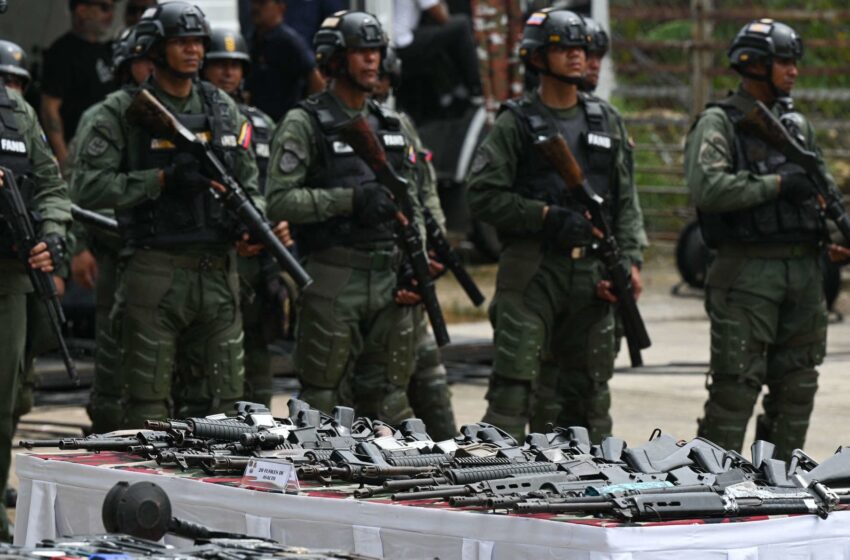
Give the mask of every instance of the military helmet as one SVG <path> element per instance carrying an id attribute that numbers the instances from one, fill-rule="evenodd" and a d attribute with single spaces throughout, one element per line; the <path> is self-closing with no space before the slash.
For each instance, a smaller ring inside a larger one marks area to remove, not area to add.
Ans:
<path id="1" fill-rule="evenodd" d="M 136 27 L 137 41 L 146 52 L 151 47 L 168 39 L 184 37 L 203 37 L 206 50 L 209 50 L 210 38 L 211 33 L 209 24 L 204 13 L 199 7 L 184 1 L 173 1 L 154 6 L 145 11 Z"/>
<path id="2" fill-rule="evenodd" d="M 32 78 L 27 68 L 27 56 L 23 49 L 18 45 L 10 41 L 0 40 L 0 74 L 14 75 L 24 80 L 24 88 Z"/>
<path id="3" fill-rule="evenodd" d="M 222 29 L 213 29 L 209 48 L 204 57 L 208 60 L 236 60 L 242 62 L 248 67 L 251 61 L 246 42 L 241 34 L 234 31 Z"/>
<path id="4" fill-rule="evenodd" d="M 398 56 L 395 49 L 391 46 L 388 46 L 385 54 L 381 61 L 380 73 L 382 78 L 385 77 L 389 77 L 392 88 L 397 88 L 401 85 L 402 69 L 402 61 Z"/>
<path id="5" fill-rule="evenodd" d="M 740 73 L 747 75 L 743 68 L 754 62 L 759 62 L 770 68 L 775 58 L 786 58 L 798 60 L 803 57 L 804 51 L 802 39 L 790 26 L 770 19 L 761 19 L 746 24 L 739 32 L 732 42 L 728 54 L 731 66 Z"/>
<path id="6" fill-rule="evenodd" d="M 388 44 L 388 39 L 380 23 L 374 15 L 365 12 L 355 11 L 339 11 L 325 19 L 316 33 L 313 41 L 318 65 L 324 70 L 328 68 L 328 64 L 335 54 L 339 53 L 348 48 L 381 48 L 382 59 L 386 54 L 386 48 Z"/>
<path id="7" fill-rule="evenodd" d="M 602 57 L 606 55 L 610 47 L 610 43 L 608 34 L 599 22 L 589 17 L 583 17 L 588 34 L 591 36 L 591 42 L 588 48 L 588 52 L 596 54 Z"/>
<path id="8" fill-rule="evenodd" d="M 145 45 L 139 44 L 135 26 L 124 29 L 119 37 L 112 44 L 112 65 L 113 73 L 118 74 L 124 65 L 145 55 L 146 51 Z"/>
<path id="9" fill-rule="evenodd" d="M 545 9 L 534 13 L 526 21 L 523 31 L 523 36 L 519 49 L 520 58 L 528 66 L 534 51 L 550 45 L 557 45 L 579 47 L 589 50 L 592 40 L 584 21 L 579 15 L 571 11 L 560 9 Z"/>

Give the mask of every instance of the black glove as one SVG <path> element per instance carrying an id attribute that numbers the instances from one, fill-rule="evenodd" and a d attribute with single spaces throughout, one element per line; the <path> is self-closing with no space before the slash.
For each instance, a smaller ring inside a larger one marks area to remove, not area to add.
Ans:
<path id="1" fill-rule="evenodd" d="M 379 183 L 365 183 L 354 189 L 352 213 L 360 224 L 366 226 L 373 225 L 391 220 L 397 212 L 397 208 L 388 189 Z"/>
<path id="2" fill-rule="evenodd" d="M 590 245 L 593 240 L 593 227 L 590 221 L 583 216 L 580 212 L 559 206 L 550 206 L 543 224 L 544 235 L 556 245 L 561 248 L 568 249 L 573 247 Z"/>
<path id="3" fill-rule="evenodd" d="M 58 234 L 52 233 L 44 236 L 41 240 L 43 242 L 47 245 L 47 249 L 51 256 L 54 268 L 57 268 L 64 261 L 66 252 L 66 246 L 64 238 Z"/>
<path id="4" fill-rule="evenodd" d="M 816 186 L 807 174 L 800 172 L 791 172 L 787 173 L 780 173 L 781 178 L 779 196 L 795 204 L 799 204 L 812 197 L 816 194 Z"/>
<path id="5" fill-rule="evenodd" d="M 196 157 L 191 154 L 183 152 L 176 155 L 173 161 L 168 167 L 164 169 L 165 187 L 171 189 L 178 189 L 187 191 L 192 190 L 202 190 L 211 187 L 211 180 L 203 175 L 200 171 L 200 162 Z"/>
<path id="6" fill-rule="evenodd" d="M 400 291 L 404 290 L 418 294 L 419 290 L 415 284 L 415 276 L 412 265 L 409 259 L 405 258 L 401 264 L 397 273 L 397 282 L 393 292 L 394 299 Z"/>

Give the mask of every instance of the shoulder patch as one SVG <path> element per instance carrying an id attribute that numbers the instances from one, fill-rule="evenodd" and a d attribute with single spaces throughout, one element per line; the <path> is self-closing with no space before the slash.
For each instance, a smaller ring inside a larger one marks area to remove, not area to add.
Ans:
<path id="1" fill-rule="evenodd" d="M 298 140 L 294 138 L 290 138 L 285 140 L 283 144 L 283 148 L 285 152 L 290 152 L 296 156 L 300 160 L 305 160 L 307 157 L 307 151 L 303 144 Z"/>
<path id="2" fill-rule="evenodd" d="M 86 153 L 91 156 L 98 157 L 102 155 L 107 149 L 109 145 L 107 141 L 102 137 L 98 135 L 93 135 L 91 139 L 86 147 Z"/>
<path id="3" fill-rule="evenodd" d="M 699 149 L 698 160 L 701 165 L 706 168 L 724 168 L 727 166 L 729 150 L 727 141 L 719 131 L 708 131 L 703 138 Z"/>
<path id="4" fill-rule="evenodd" d="M 479 148 L 471 164 L 470 169 L 471 173 L 478 173 L 487 167 L 490 163 L 490 158 L 489 154 L 485 149 Z"/>
<path id="5" fill-rule="evenodd" d="M 291 151 L 284 151 L 280 158 L 278 166 L 281 172 L 288 174 L 295 170 L 302 161 Z"/>

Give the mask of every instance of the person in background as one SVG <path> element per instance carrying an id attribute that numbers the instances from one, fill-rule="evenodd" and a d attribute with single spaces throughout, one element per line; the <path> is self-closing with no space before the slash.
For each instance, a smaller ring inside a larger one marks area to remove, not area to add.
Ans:
<path id="1" fill-rule="evenodd" d="M 64 167 L 68 154 L 67 144 L 76 130 L 81 115 L 88 107 L 101 100 L 114 88 L 110 66 L 112 51 L 107 38 L 113 19 L 115 4 L 113 0 L 69 0 L 72 28 L 53 43 L 44 54 L 44 76 L 43 80 L 40 118 L 47 137 L 60 166 Z"/>
<path id="2" fill-rule="evenodd" d="M 460 99 L 466 98 L 475 103 L 481 103 L 482 87 L 475 44 L 469 18 L 464 15 L 450 15 L 445 4 L 439 0 L 394 0 L 393 22 L 394 40 L 400 59 L 407 68 L 427 69 L 436 56 L 442 53 L 457 65 L 462 80 L 453 93 L 454 97 Z M 422 18 L 426 13 L 433 25 L 420 25 Z"/>
<path id="3" fill-rule="evenodd" d="M 273 376 L 271 368 L 271 355 L 267 346 L 280 332 L 283 321 L 283 287 L 278 266 L 272 257 L 259 246 L 245 252 L 240 252 L 237 261 L 237 268 L 240 279 L 240 303 L 243 321 L 245 381 L 243 399 L 252 402 L 258 402 L 270 407 L 273 394 Z M 264 194 L 268 163 L 271 137 L 275 124 L 270 117 L 258 109 L 244 103 L 242 87 L 244 77 L 250 73 L 251 63 L 244 38 L 235 32 L 215 28 L 212 33 L 210 50 L 206 53 L 203 74 L 205 79 L 231 96 L 242 114 L 252 125 L 251 148 L 254 152 L 258 166 L 260 191 Z"/>
<path id="4" fill-rule="evenodd" d="M 251 15 L 255 30 L 250 42 L 250 52 L 252 63 L 252 72 L 245 83 L 252 104 L 270 116 L 276 122 L 280 121 L 287 111 L 308 94 L 316 93 L 324 89 L 324 80 L 317 69 L 313 52 L 301 36 L 283 22 L 287 4 L 284 0 L 251 0 Z"/>
<path id="5" fill-rule="evenodd" d="M 134 26 L 139 20 L 146 9 L 157 5 L 157 0 L 127 0 L 124 13 L 124 25 L 128 28 Z"/>
<path id="6" fill-rule="evenodd" d="M 308 45 L 312 43 L 312 38 L 318 30 L 323 20 L 337 12 L 347 9 L 351 3 L 347 0 L 287 0 L 286 22 L 291 28 L 298 32 Z"/>

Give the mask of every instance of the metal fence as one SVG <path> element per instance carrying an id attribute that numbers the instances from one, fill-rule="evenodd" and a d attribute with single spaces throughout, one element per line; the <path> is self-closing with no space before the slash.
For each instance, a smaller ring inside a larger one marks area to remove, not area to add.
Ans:
<path id="1" fill-rule="evenodd" d="M 737 76 L 729 69 L 726 54 L 731 39 L 746 22 L 767 16 L 790 24 L 803 36 L 806 50 L 797 87 L 793 93 L 798 108 L 811 119 L 818 133 L 818 140 L 841 187 L 850 186 L 850 120 L 846 116 L 850 110 L 850 12 L 843 0 L 809 0 L 803 10 L 799 0 L 765 0 L 743 3 L 736 0 L 611 0 L 609 9 L 613 48 L 612 54 L 617 80 L 613 101 L 623 109 L 630 132 L 636 142 L 637 179 L 649 235 L 655 239 L 674 239 L 684 224 L 693 217 L 682 169 L 684 137 L 693 119 L 708 101 L 722 97 L 737 84 Z"/>

